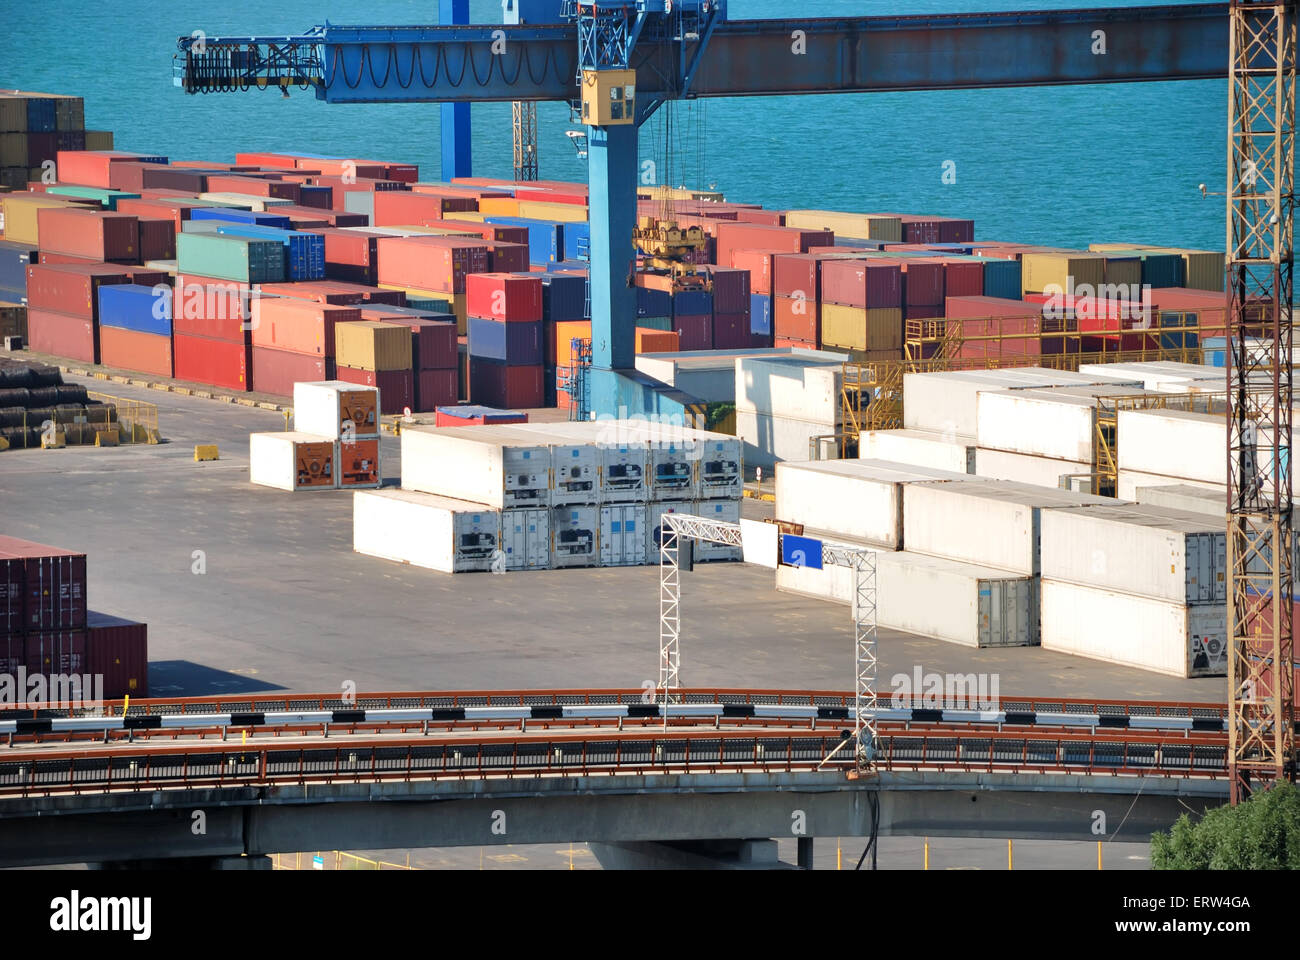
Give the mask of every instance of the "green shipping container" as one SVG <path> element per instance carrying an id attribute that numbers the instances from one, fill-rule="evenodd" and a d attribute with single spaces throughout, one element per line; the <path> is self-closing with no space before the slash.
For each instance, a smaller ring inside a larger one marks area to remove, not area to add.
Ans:
<path id="1" fill-rule="evenodd" d="M 274 240 L 261 240 L 195 233 L 183 233 L 177 236 L 177 250 L 178 272 L 248 283 L 280 282 L 285 279 L 284 243 Z"/>
<path id="2" fill-rule="evenodd" d="M 670 331 L 673 329 L 671 317 L 637 317 L 635 326 L 664 331 Z"/>
<path id="3" fill-rule="evenodd" d="M 61 185 L 55 185 L 47 188 L 46 193 L 53 195 L 70 196 L 98 200 L 106 210 L 116 210 L 116 202 L 121 199 L 134 199 L 139 198 L 141 194 L 92 187 Z"/>
<path id="4" fill-rule="evenodd" d="M 412 297 L 408 295 L 405 302 L 406 307 L 421 310 L 426 310 L 449 314 L 453 313 L 453 304 L 447 300 L 431 298 Z"/>

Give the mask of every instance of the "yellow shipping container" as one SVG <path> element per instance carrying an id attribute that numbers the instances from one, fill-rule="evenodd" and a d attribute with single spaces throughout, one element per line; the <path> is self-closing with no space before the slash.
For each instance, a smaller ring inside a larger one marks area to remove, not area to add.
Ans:
<path id="1" fill-rule="evenodd" d="M 1102 253 L 1118 251 L 1145 249 L 1150 249 L 1143 244 L 1123 243 L 1093 243 L 1088 246 L 1089 251 Z"/>
<path id="2" fill-rule="evenodd" d="M 512 198 L 481 198 L 478 202 L 478 212 L 484 216 L 506 216 L 513 217 L 522 216 L 519 212 L 519 201 Z M 458 212 L 454 215 L 460 217 L 462 213 Z"/>
<path id="3" fill-rule="evenodd" d="M 28 158 L 29 141 L 27 133 L 12 132 L 0 133 L 0 167 L 28 167 Z"/>
<path id="4" fill-rule="evenodd" d="M 86 149 L 98 151 L 103 150 L 110 150 L 114 149 L 114 134 L 110 131 L 101 131 L 85 130 L 86 142 Z"/>
<path id="5" fill-rule="evenodd" d="M 487 214 L 482 212 L 464 211 L 457 211 L 447 214 L 447 219 L 452 219 L 460 221 L 477 222 L 481 223 L 485 221 Z"/>
<path id="6" fill-rule="evenodd" d="M 1186 277 L 1185 288 L 1220 292 L 1224 291 L 1225 267 L 1225 256 L 1222 252 L 1194 250 L 1179 248 L 1150 248 L 1151 252 L 1180 254 L 1184 260 Z"/>
<path id="7" fill-rule="evenodd" d="M 1134 255 L 1127 255 L 1122 251 L 1112 251 L 1104 258 L 1103 276 L 1105 284 L 1116 285 L 1120 284 L 1140 288 L 1142 280 L 1142 262 L 1140 258 Z"/>
<path id="8" fill-rule="evenodd" d="M 826 303 L 822 303 L 821 308 L 822 342 L 827 345 L 857 350 L 901 350 L 903 321 L 901 308 L 879 308 L 869 309 Z"/>
<path id="9" fill-rule="evenodd" d="M 4 239 L 29 244 L 39 247 L 39 240 L 37 222 L 37 213 L 40 209 L 79 206 L 64 200 L 39 194 L 16 193 L 3 195 L 4 224 Z"/>
<path id="10" fill-rule="evenodd" d="M 889 242 L 902 242 L 902 226 L 900 217 L 817 210 L 791 210 L 786 213 L 786 226 L 804 229 L 830 229 L 839 237 L 879 240 Z"/>
<path id="11" fill-rule="evenodd" d="M 397 324 L 374 321 L 357 321 L 335 324 L 336 361 L 342 366 L 375 371 L 411 369 L 413 364 L 411 328 Z"/>
<path id="12" fill-rule="evenodd" d="M 1056 286 L 1063 292 L 1068 292 L 1074 287 L 1087 284 L 1094 290 L 1104 281 L 1104 257 L 1096 253 L 1074 252 L 1052 252 L 1048 253 L 1025 253 L 1022 257 L 1022 293 L 1044 293 L 1049 286 Z"/>
<path id="13" fill-rule="evenodd" d="M 573 204 L 537 201 L 515 201 L 517 208 L 517 216 L 524 218 L 546 220 L 557 222 L 585 222 L 588 218 L 588 207 Z M 482 201 L 479 208 L 482 209 Z"/>

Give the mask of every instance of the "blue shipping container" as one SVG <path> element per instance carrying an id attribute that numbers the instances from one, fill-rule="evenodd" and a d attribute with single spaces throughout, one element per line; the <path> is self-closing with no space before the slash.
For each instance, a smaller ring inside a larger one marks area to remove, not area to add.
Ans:
<path id="1" fill-rule="evenodd" d="M 637 317 L 668 316 L 672 315 L 672 297 L 667 292 L 640 287 L 636 287 L 637 307 Z"/>
<path id="2" fill-rule="evenodd" d="M 543 320 L 547 323 L 587 320 L 587 288 L 588 278 L 574 274 L 545 273 L 540 275 L 543 287 Z"/>
<path id="3" fill-rule="evenodd" d="M 984 266 L 983 277 L 984 296 L 1018 300 L 1022 298 L 1022 269 L 1020 261 L 991 258 L 981 258 Z"/>
<path id="4" fill-rule="evenodd" d="M 144 333 L 167 336 L 172 333 L 172 299 L 171 288 L 164 284 L 154 287 L 132 284 L 100 286 L 98 293 L 100 325 L 119 328 Z"/>
<path id="5" fill-rule="evenodd" d="M 567 223 L 564 227 L 564 256 L 558 259 L 588 261 L 590 257 L 590 225 L 587 221 L 578 223 Z"/>
<path id="6" fill-rule="evenodd" d="M 462 404 L 453 406 L 441 406 L 436 408 L 436 413 L 463 419 L 482 419 L 487 423 L 499 422 L 503 421 L 516 422 L 525 415 L 520 411 L 509 410 L 474 404 Z"/>
<path id="7" fill-rule="evenodd" d="M 527 228 L 530 264 L 545 265 L 564 259 L 558 253 L 564 249 L 564 232 L 565 224 L 528 218 L 496 217 L 485 217 L 484 223 Z"/>
<path id="8" fill-rule="evenodd" d="M 300 196 L 305 206 L 312 206 L 306 203 L 307 198 L 314 196 L 325 199 L 325 207 L 330 207 L 332 203 L 333 193 L 333 188 L 330 186 L 314 185 L 302 185 L 300 188 Z"/>
<path id="9" fill-rule="evenodd" d="M 12 291 L 21 291 L 25 297 L 27 266 L 38 262 L 36 246 L 17 242 L 0 240 L 0 288 Z"/>
<path id="10" fill-rule="evenodd" d="M 750 294 L 750 334 L 765 335 L 772 335 L 772 324 L 771 299 L 770 295 L 758 294 Z"/>
<path id="11" fill-rule="evenodd" d="M 27 121 L 27 132 L 34 133 L 50 133 L 57 132 L 55 100 L 46 98 L 29 98 L 26 103 Z"/>
<path id="12" fill-rule="evenodd" d="M 190 220 L 223 220 L 235 223 L 240 223 L 288 229 L 293 225 L 287 217 L 271 214 L 225 207 L 194 207 L 190 213 Z"/>
<path id="13" fill-rule="evenodd" d="M 537 365 L 542 363 L 542 325 L 538 322 L 499 321 L 470 316 L 467 321 L 469 356 L 501 361 L 509 365 Z"/>
<path id="14" fill-rule="evenodd" d="M 279 240 L 285 244 L 286 278 L 291 281 L 325 279 L 325 241 L 322 235 L 308 232 L 288 230 L 249 224 L 220 225 L 216 232 L 226 235 L 273 240 Z"/>
<path id="15" fill-rule="evenodd" d="M 710 292 L 698 290 L 685 290 L 672 294 L 672 316 L 692 316 L 711 315 L 713 311 L 713 297 Z"/>

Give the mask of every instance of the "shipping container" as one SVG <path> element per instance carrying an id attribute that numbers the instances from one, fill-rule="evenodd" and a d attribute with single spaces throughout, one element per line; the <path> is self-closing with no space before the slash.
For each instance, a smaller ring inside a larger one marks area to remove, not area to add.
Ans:
<path id="1" fill-rule="evenodd" d="M 101 286 L 98 291 L 99 305 L 99 320 L 101 327 L 116 327 L 126 330 L 166 337 L 170 336 L 172 329 L 172 288 L 168 285 L 150 287 L 134 284 L 116 284 Z"/>
<path id="2" fill-rule="evenodd" d="M 646 507 L 645 503 L 622 503 L 618 504 L 606 504 L 600 507 L 599 557 L 601 566 L 634 566 L 647 564 Z"/>
<path id="3" fill-rule="evenodd" d="M 888 215 L 845 213 L 820 210 L 791 210 L 785 212 L 785 223 L 787 227 L 807 229 L 822 229 L 832 231 L 835 236 L 898 242 L 902 241 L 902 221 L 900 217 Z"/>
<path id="4" fill-rule="evenodd" d="M 1117 432 L 1118 466 L 1121 471 L 1149 473 L 1214 484 L 1224 484 L 1226 473 L 1224 453 L 1227 449 L 1227 419 L 1225 415 L 1163 409 L 1151 410 L 1119 410 Z M 1271 470 L 1271 464 L 1258 464 L 1260 471 Z"/>
<path id="5" fill-rule="evenodd" d="M 526 508 L 506 509 L 501 511 L 502 549 L 505 556 L 504 566 L 507 571 L 532 569 L 550 569 L 552 559 L 550 521 L 551 517 L 551 507 L 530 507 Z"/>
<path id="6" fill-rule="evenodd" d="M 176 256 L 175 239 L 177 227 L 171 218 L 159 219 L 138 218 L 138 260 L 145 263 L 157 260 L 174 260 Z"/>
<path id="7" fill-rule="evenodd" d="M 30 306 L 27 311 L 28 337 L 27 347 L 34 351 L 94 364 L 99 362 L 99 332 L 95 323 L 88 317 L 71 315 L 52 310 Z"/>
<path id="8" fill-rule="evenodd" d="M 99 329 L 100 364 L 112 368 L 169 378 L 174 375 L 171 334 L 156 334 L 104 324 Z"/>
<path id="9" fill-rule="evenodd" d="M 480 426 L 439 428 L 408 424 L 401 434 L 401 463 L 403 488 L 482 503 L 498 508 L 550 506 L 551 449 L 541 438 L 515 433 L 515 427 Z"/>
<path id="10" fill-rule="evenodd" d="M 180 272 L 246 283 L 279 282 L 285 278 L 284 246 L 281 242 L 197 233 L 182 233 L 177 238 L 177 267 Z"/>
<path id="11" fill-rule="evenodd" d="M 413 370 L 411 329 L 404 325 L 358 319 L 354 322 L 335 325 L 335 357 L 339 365 L 358 369 L 378 371 Z"/>
<path id="12" fill-rule="evenodd" d="M 252 483 L 289 491 L 334 489 L 339 485 L 335 469 L 336 443 L 331 438 L 296 432 L 250 433 L 250 479 Z"/>
<path id="13" fill-rule="evenodd" d="M 825 451 L 827 444 L 838 443 L 834 426 L 790 417 L 776 416 L 742 409 L 738 407 L 736 414 L 736 436 L 742 440 L 744 461 L 749 465 L 767 469 L 782 461 L 803 461 L 809 458 L 811 445 L 815 440 Z"/>
<path id="14" fill-rule="evenodd" d="M 833 433 L 840 421 L 841 399 L 842 359 L 840 355 L 829 354 L 822 356 L 763 356 L 739 357 L 736 362 L 735 402 L 738 411 L 752 412 L 825 425 L 824 433 Z"/>
<path id="15" fill-rule="evenodd" d="M 1183 678 L 1227 675 L 1227 608 L 1222 605 L 1189 606 L 1092 587 L 1044 579 L 1041 585 L 1041 635 L 1043 648 Z"/>
<path id="16" fill-rule="evenodd" d="M 339 487 L 352 489 L 377 488 L 382 485 L 382 467 L 379 437 L 364 438 L 343 436 L 335 444 L 336 461 L 335 466 Z"/>
<path id="17" fill-rule="evenodd" d="M 251 342 L 255 346 L 331 358 L 335 357 L 337 327 L 361 322 L 359 309 L 290 298 L 276 298 L 258 297 L 251 302 Z M 409 357 L 409 336 L 404 336 L 405 342 Z"/>
<path id="18" fill-rule="evenodd" d="M 1080 285 L 1088 285 L 1094 292 L 1104 281 L 1104 257 L 1098 254 L 1079 251 L 1062 252 L 1037 252 L 1024 254 L 1021 258 L 1022 276 L 1022 293 L 1044 293 L 1054 288 L 1060 292 L 1067 293 L 1077 289 Z"/>
<path id="19" fill-rule="evenodd" d="M 971 647 L 1031 646 L 1038 644 L 1038 604 L 1034 579 L 1014 576 L 1006 571 L 908 552 L 874 550 L 876 581 L 876 621 L 879 626 Z M 777 567 L 777 588 L 849 605 L 854 599 L 853 568 L 829 565 L 821 569 L 783 565 Z M 867 545 L 851 541 L 831 540 L 839 546 L 862 549 Z"/>
<path id="20" fill-rule="evenodd" d="M 340 380 L 296 383 L 293 390 L 294 427 L 301 432 L 337 439 L 346 435 L 359 438 L 375 438 L 379 436 L 378 393 L 375 388 L 360 386 Z"/>
<path id="21" fill-rule="evenodd" d="M 556 568 L 594 566 L 599 564 L 598 540 L 600 529 L 600 509 L 593 505 L 571 504 L 553 507 L 551 512 L 552 566 Z"/>
<path id="22" fill-rule="evenodd" d="M 23 594 L 23 624 L 27 631 L 83 630 L 86 624 L 87 598 L 87 567 L 85 554 L 7 536 L 0 536 L 0 556 L 20 562 L 22 566 Z"/>
<path id="23" fill-rule="evenodd" d="M 902 489 L 903 542 L 910 551 L 1013 571 L 1026 577 L 1040 574 L 1040 544 L 1041 514 L 1047 509 L 1066 507 L 1090 507 L 1099 510 L 1112 509 L 1124 502 L 1065 490 L 966 476 L 961 483 L 912 483 Z"/>
<path id="24" fill-rule="evenodd" d="M 475 239 L 428 236 L 381 237 L 377 245 L 379 261 L 376 275 L 380 283 L 403 287 L 410 287 L 443 293 L 465 293 L 466 275 L 485 273 L 488 268 L 488 251 L 486 242 Z"/>
<path id="25" fill-rule="evenodd" d="M 449 369 L 416 370 L 413 375 L 414 391 L 412 409 L 423 412 L 435 411 L 440 405 L 455 403 L 459 397 L 459 371 L 454 368 Z"/>
<path id="26" fill-rule="evenodd" d="M 740 519 L 740 493 L 733 499 L 722 500 L 716 499 L 695 501 L 689 510 L 697 516 L 710 520 L 734 524 L 738 524 Z M 700 540 L 695 542 L 693 549 L 695 560 L 704 562 L 715 561 L 738 561 L 742 559 L 742 552 L 739 546 Z"/>
<path id="27" fill-rule="evenodd" d="M 147 624 L 96 611 L 88 611 L 86 635 L 86 672 L 103 678 L 103 694 L 106 699 L 120 699 L 128 696 L 140 698 L 149 696 L 148 669 Z"/>
<path id="28" fill-rule="evenodd" d="M 1084 485 L 1090 491 L 1092 487 L 1091 475 L 1096 471 L 1096 465 L 1091 462 L 1065 460 L 982 448 L 975 448 L 975 468 L 972 472 L 982 477 L 1011 481 L 1059 489 L 1068 482 L 1066 478 L 1075 478 L 1075 483 Z"/>
<path id="29" fill-rule="evenodd" d="M 827 303 L 823 303 L 820 308 L 822 342 L 829 346 L 859 351 L 901 351 L 903 344 L 903 312 L 897 308 L 879 308 L 871 309 Z"/>
<path id="30" fill-rule="evenodd" d="M 415 399 L 415 373 L 409 368 L 377 371 L 352 367 L 340 363 L 335 365 L 335 376 L 340 380 L 348 383 L 377 388 L 379 393 L 380 414 L 395 415 L 414 409 Z"/>
<path id="31" fill-rule="evenodd" d="M 1162 486 L 1192 486 L 1219 494 L 1226 505 L 1225 485 L 1191 480 L 1181 478 L 1129 470 L 1120 469 L 1118 473 L 1117 494 L 1120 499 L 1135 500 L 1138 489 Z"/>
<path id="32" fill-rule="evenodd" d="M 461 404 L 437 407 L 435 426 L 462 426 L 471 425 L 528 423 L 528 415 L 520 411 L 501 410 L 480 405 Z"/>
<path id="33" fill-rule="evenodd" d="M 976 399 L 976 438 L 979 446 L 1029 455 L 1093 463 L 1097 457 L 1095 451 L 1099 430 L 1100 397 L 1112 402 L 1114 398 L 1143 397 L 1146 391 L 1128 387 L 1091 386 L 1035 389 L 988 390 L 979 392 Z"/>
<path id="34" fill-rule="evenodd" d="M 487 358 L 470 356 L 469 361 L 468 395 L 474 402 L 491 406 L 524 409 L 540 408 L 544 403 L 543 365 L 509 365 Z"/>
<path id="35" fill-rule="evenodd" d="M 593 447 L 597 456 L 599 486 L 597 500 L 602 503 L 645 501 L 650 496 L 649 471 L 651 441 L 631 421 L 570 421 L 531 425 L 529 429 L 538 429 L 553 437 L 561 437 Z"/>
<path id="36" fill-rule="evenodd" d="M 7 241 L 29 244 L 33 247 L 41 246 L 39 235 L 39 212 L 46 209 L 57 209 L 90 210 L 88 206 L 74 202 L 69 198 L 38 194 L 16 193 L 4 195 L 1 204 L 4 216 L 4 236 Z"/>
<path id="37" fill-rule="evenodd" d="M 405 490 L 357 491 L 353 499 L 353 544 L 355 552 L 449 573 L 492 570 L 494 559 L 501 548 L 501 512 L 485 505 Z"/>
<path id="38" fill-rule="evenodd" d="M 914 486 L 946 481 L 955 487 L 956 481 L 979 482 L 966 474 L 877 460 L 840 460 L 778 463 L 775 470 L 776 486 L 775 516 L 783 520 L 804 524 L 807 528 L 864 541 L 890 549 L 904 549 L 904 491 Z"/>
<path id="39" fill-rule="evenodd" d="M 181 380 L 221 387 L 236 391 L 246 391 L 251 389 L 249 374 L 251 363 L 250 348 L 244 343 L 191 335 L 174 332 L 172 339 L 174 377 Z"/>
<path id="40" fill-rule="evenodd" d="M 590 439 L 562 429 L 564 424 L 526 423 L 503 427 L 497 434 L 503 438 L 513 437 L 523 442 L 529 441 L 547 444 L 550 448 L 551 474 L 551 490 L 550 503 L 556 507 L 573 504 L 593 504 L 599 501 L 600 450 Z M 557 523 L 552 523 L 552 529 L 558 529 Z"/>
<path id="41" fill-rule="evenodd" d="M 1224 487 L 1212 488 L 1175 483 L 1171 484 L 1135 488 L 1132 499 L 1145 506 L 1159 507 L 1207 515 L 1221 519 L 1225 512 L 1226 491 Z"/>
<path id="42" fill-rule="evenodd" d="M 251 348 L 252 378 L 252 390 L 279 396 L 292 397 L 295 382 L 335 380 L 336 366 L 332 358 L 258 346 Z"/>
<path id="43" fill-rule="evenodd" d="M 542 322 L 506 322 L 499 319 L 480 318 L 471 313 L 467 321 L 468 344 L 471 356 L 488 358 L 512 365 L 540 365 L 543 361 L 542 336 Z"/>
<path id="44" fill-rule="evenodd" d="M 133 264 L 139 260 L 139 229 L 137 217 L 125 214 L 98 212 L 82 209 L 53 207 L 38 210 L 37 215 L 41 250 L 86 258 L 96 261 L 115 261 Z"/>
<path id="45" fill-rule="evenodd" d="M 250 343 L 253 320 L 252 302 L 262 295 L 252 285 L 179 273 L 175 278 L 172 319 L 174 333 L 244 344 Z"/>
<path id="46" fill-rule="evenodd" d="M 1226 545 L 1222 519 L 1145 504 L 1096 510 L 1089 507 L 1043 511 L 1041 522 L 1041 574 L 1045 578 L 1140 595 L 1189 605 L 1225 603 L 1227 574 Z"/>
<path id="47" fill-rule="evenodd" d="M 166 157 L 111 150 L 86 150 L 82 151 L 58 151 L 56 159 L 59 182 L 105 188 L 109 188 L 111 183 L 111 166 L 120 162 L 167 164 Z"/>
<path id="48" fill-rule="evenodd" d="M 863 431 L 859 438 L 859 458 L 886 461 L 959 473 L 976 474 L 976 446 L 937 433 L 906 429 Z"/>
<path id="49" fill-rule="evenodd" d="M 361 309 L 361 318 L 406 326 L 411 330 L 412 364 L 414 370 L 454 370 L 457 364 L 456 333 L 456 324 L 454 316 L 438 314 L 406 307 L 381 306 Z"/>

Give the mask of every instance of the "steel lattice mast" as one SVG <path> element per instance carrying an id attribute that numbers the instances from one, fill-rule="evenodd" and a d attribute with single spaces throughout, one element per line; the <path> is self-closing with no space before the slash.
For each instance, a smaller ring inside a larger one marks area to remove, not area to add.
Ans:
<path id="1" fill-rule="evenodd" d="M 1248 795 L 1253 781 L 1293 776 L 1294 724 L 1291 521 L 1292 309 L 1296 4 L 1292 2 L 1233 0 L 1231 11 L 1228 138 L 1227 291 L 1230 348 L 1228 352 L 1228 489 L 1229 745 L 1233 803 Z"/>

